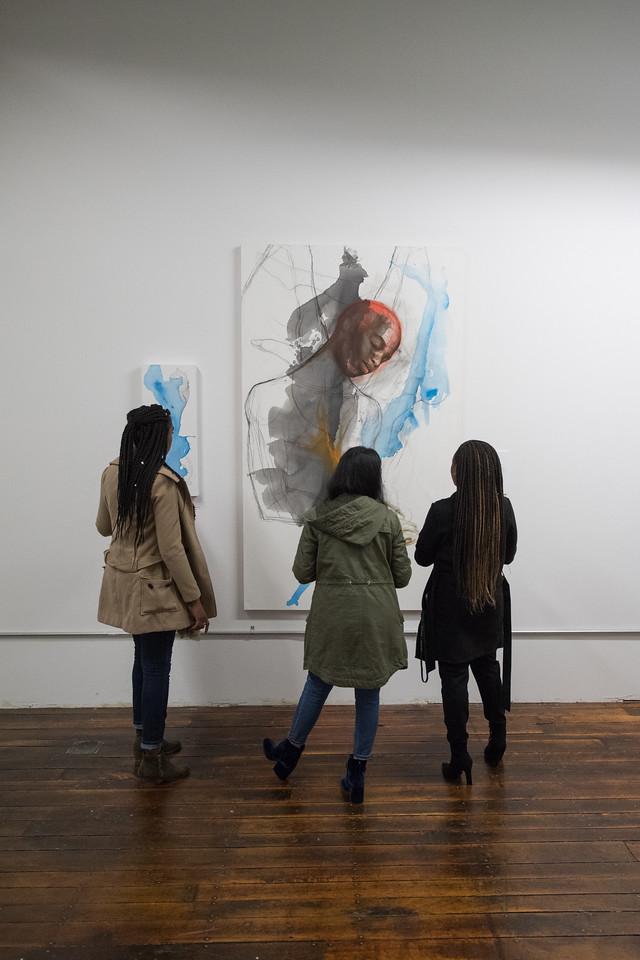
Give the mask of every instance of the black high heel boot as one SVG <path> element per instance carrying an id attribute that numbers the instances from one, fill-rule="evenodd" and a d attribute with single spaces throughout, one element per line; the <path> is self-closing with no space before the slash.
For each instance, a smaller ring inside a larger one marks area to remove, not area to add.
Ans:
<path id="1" fill-rule="evenodd" d="M 454 782 L 459 781 L 462 773 L 465 774 L 467 785 L 472 785 L 472 775 L 471 773 L 473 761 L 471 756 L 466 752 L 454 755 L 453 754 L 450 763 L 442 762 L 442 774 L 445 779 L 450 782 Z"/>
<path id="2" fill-rule="evenodd" d="M 501 761 L 506 749 L 506 727 L 502 726 L 498 728 L 490 727 L 490 737 L 484 751 L 484 758 L 486 763 L 493 768 L 497 767 Z"/>
<path id="3" fill-rule="evenodd" d="M 341 781 L 341 786 L 347 800 L 354 804 L 362 804 L 364 797 L 365 776 L 367 761 L 354 758 L 352 754 L 348 759 L 345 776 Z"/>
<path id="4" fill-rule="evenodd" d="M 305 747 L 298 747 L 293 744 L 287 739 L 283 740 L 276 744 L 269 738 L 263 739 L 263 751 L 266 758 L 276 762 L 273 768 L 276 775 L 282 780 L 286 780 L 295 768 Z"/>

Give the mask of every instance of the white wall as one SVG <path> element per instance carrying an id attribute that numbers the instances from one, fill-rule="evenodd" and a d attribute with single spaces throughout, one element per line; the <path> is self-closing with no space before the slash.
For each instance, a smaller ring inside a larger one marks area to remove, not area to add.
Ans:
<path id="1" fill-rule="evenodd" d="M 506 450 L 505 469 L 513 501 L 522 504 L 521 555 L 513 570 L 517 629 L 529 631 L 534 624 L 517 620 L 518 599 L 555 628 L 638 630 L 635 584 L 640 557 L 638 428 L 640 408 L 636 371 L 640 325 L 636 275 L 640 246 L 639 129 L 632 121 L 640 76 L 636 52 L 640 7 L 630 2 L 466 0 L 445 4 L 420 0 L 328 2 L 125 2 L 8 0 L 2 7 L 0 66 L 2 245 L 2 498 L 3 521 L 0 700 L 10 703 L 106 703 L 126 700 L 126 640 L 13 639 L 20 633 L 87 632 L 93 617 L 101 545 L 92 528 L 99 471 L 116 450 L 124 412 L 138 401 L 135 371 L 150 358 L 195 362 L 202 368 L 205 486 L 198 518 L 220 596 L 220 630 L 243 630 L 249 621 L 241 607 L 237 247 L 244 239 L 323 242 L 345 237 L 455 244 L 469 253 L 467 428 Z M 294 699 L 299 685 L 299 645 L 295 640 L 234 637 L 179 649 L 173 693 L 182 703 Z M 515 694 L 520 700 L 634 697 L 627 678 L 637 676 L 635 640 L 558 634 L 555 638 L 527 635 L 517 641 Z M 411 700 L 422 695 L 413 675 L 400 675 L 387 689 L 387 698 Z M 559 659 L 558 671 L 540 667 L 552 647 Z"/>

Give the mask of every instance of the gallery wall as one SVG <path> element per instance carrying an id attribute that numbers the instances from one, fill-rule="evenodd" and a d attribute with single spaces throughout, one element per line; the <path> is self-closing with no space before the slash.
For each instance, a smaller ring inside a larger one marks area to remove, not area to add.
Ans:
<path id="1" fill-rule="evenodd" d="M 639 131 L 629 120 L 640 78 L 635 49 L 640 9 L 628 2 L 540 2 L 306 2 L 40 2 L 14 0 L 1 7 L 0 68 L 3 314 L 3 521 L 0 701 L 6 703 L 114 703 L 127 699 L 126 641 L 102 637 L 94 615 L 104 545 L 93 528 L 99 473 L 116 451 L 126 409 L 139 403 L 139 370 L 148 361 L 194 363 L 201 369 L 202 487 L 197 519 L 213 571 L 220 607 L 216 638 L 180 646 L 175 693 L 180 702 L 261 702 L 295 698 L 301 659 L 301 614 L 247 614 L 242 608 L 242 570 L 239 248 L 241 242 L 392 242 L 451 245 L 466 254 L 465 317 L 467 332 L 465 415 L 467 434 L 489 440 L 502 452 L 507 487 L 520 518 L 521 550 L 511 572 L 522 683 L 514 689 L 518 699 L 628 697 L 640 621 L 636 596 L 640 525 L 635 504 L 640 468 L 635 442 L 640 412 L 637 370 L 640 323 L 636 278 L 640 244 Z M 549 680 L 547 655 L 557 649 L 581 651 L 563 684 Z M 397 677 L 386 696 L 401 702 L 426 695 L 412 672 Z M 452 492 L 447 474 L 441 476 L 441 496 Z"/>

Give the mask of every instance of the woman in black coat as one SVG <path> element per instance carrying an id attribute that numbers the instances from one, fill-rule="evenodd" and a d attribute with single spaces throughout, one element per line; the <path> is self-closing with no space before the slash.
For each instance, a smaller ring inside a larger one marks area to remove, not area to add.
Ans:
<path id="1" fill-rule="evenodd" d="M 492 766 L 498 766 L 506 748 L 506 726 L 505 709 L 509 709 L 511 626 L 509 589 L 501 568 L 513 560 L 516 551 L 517 531 L 512 505 L 504 495 L 500 460 L 495 450 L 487 443 L 473 440 L 464 442 L 453 457 L 451 475 L 457 490 L 451 497 L 432 504 L 416 545 L 415 558 L 418 565 L 434 566 L 423 596 L 423 610 L 416 655 L 425 662 L 427 671 L 433 669 L 437 660 L 441 679 L 444 717 L 452 760 L 442 765 L 443 776 L 449 780 L 458 780 L 463 771 L 470 785 L 472 760 L 467 750 L 468 678 L 470 666 L 477 682 L 490 732 L 489 741 L 485 749 L 485 760 Z M 496 650 L 504 645 L 504 685 L 501 680 Z"/>

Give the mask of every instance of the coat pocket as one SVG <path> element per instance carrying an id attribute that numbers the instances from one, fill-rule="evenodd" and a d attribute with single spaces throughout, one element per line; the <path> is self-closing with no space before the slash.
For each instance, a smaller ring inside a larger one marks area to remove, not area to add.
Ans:
<path id="1" fill-rule="evenodd" d="M 155 579 L 139 577 L 140 591 L 140 611 L 142 615 L 147 615 L 165 612 L 173 612 L 178 610 L 177 598 L 174 584 L 172 579 Z"/>

